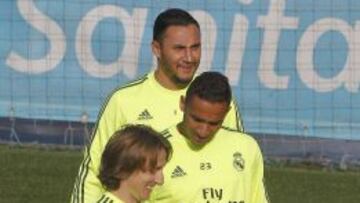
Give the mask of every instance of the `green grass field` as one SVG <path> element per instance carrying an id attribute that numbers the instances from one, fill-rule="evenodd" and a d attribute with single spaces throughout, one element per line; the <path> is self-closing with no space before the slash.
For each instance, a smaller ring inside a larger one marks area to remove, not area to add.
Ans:
<path id="1" fill-rule="evenodd" d="M 69 150 L 60 150 L 37 148 L 23 148 L 0 145 L 0 202 L 3 203 L 42 203 L 69 202 L 69 198 L 72 187 L 82 156 L 81 151 Z M 360 173 L 350 172 L 340 172 L 338 171 L 328 172 L 317 169 L 311 169 L 283 167 L 266 167 L 266 182 L 269 196 L 272 203 L 356 203 L 360 202 Z"/>

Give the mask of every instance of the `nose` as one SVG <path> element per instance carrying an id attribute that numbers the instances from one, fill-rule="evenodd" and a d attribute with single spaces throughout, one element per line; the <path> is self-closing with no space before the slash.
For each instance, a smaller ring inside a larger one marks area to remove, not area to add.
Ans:
<path id="1" fill-rule="evenodd" d="M 209 125 L 207 124 L 201 124 L 198 128 L 198 132 L 197 132 L 199 137 L 204 138 L 208 137 L 211 131 L 211 129 Z"/>
<path id="2" fill-rule="evenodd" d="M 155 183 L 159 185 L 162 185 L 164 181 L 163 171 L 161 170 L 159 170 L 155 175 Z"/>
<path id="3" fill-rule="evenodd" d="M 185 57 L 184 57 L 186 62 L 190 62 L 189 63 L 193 61 L 193 59 L 194 59 L 192 50 L 188 48 L 188 49 L 185 50 Z"/>

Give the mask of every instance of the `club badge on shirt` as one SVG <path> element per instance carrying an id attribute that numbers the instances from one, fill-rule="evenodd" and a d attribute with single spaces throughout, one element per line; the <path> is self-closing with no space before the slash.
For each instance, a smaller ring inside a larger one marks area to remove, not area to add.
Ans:
<path id="1" fill-rule="evenodd" d="M 233 155 L 233 167 L 238 171 L 243 171 L 245 167 L 245 161 L 242 157 L 242 154 L 239 152 L 235 152 Z"/>

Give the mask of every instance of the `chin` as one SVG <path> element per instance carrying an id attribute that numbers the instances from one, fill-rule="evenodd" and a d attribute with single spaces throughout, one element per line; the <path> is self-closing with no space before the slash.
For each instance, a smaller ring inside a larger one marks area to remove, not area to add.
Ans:
<path id="1" fill-rule="evenodd" d="M 177 83 L 186 85 L 190 83 L 192 79 L 192 77 L 188 77 L 184 78 L 186 77 L 179 78 L 181 77 L 176 77 L 175 79 Z"/>
<path id="2" fill-rule="evenodd" d="M 140 197 L 139 198 L 137 202 L 142 202 L 148 199 L 149 197 L 149 195 L 145 196 L 147 195 L 143 195 Z"/>
<path id="3" fill-rule="evenodd" d="M 198 146 L 200 147 L 206 145 L 208 141 L 204 141 L 200 142 L 198 141 L 194 141 L 193 143 Z"/>
<path id="4" fill-rule="evenodd" d="M 144 191 L 144 192 L 141 196 L 141 200 L 145 200 L 149 198 L 151 193 L 151 191 Z"/>

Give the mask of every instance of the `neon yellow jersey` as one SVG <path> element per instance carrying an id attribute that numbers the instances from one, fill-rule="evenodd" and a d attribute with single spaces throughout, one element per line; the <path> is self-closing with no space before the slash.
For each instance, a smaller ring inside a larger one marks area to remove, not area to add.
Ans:
<path id="1" fill-rule="evenodd" d="M 201 148 L 193 146 L 189 140 L 180 134 L 175 126 L 166 131 L 163 135 L 168 138 L 173 147 L 173 154 L 170 161 L 166 165 L 164 169 L 164 185 L 155 187 L 148 202 L 155 203 L 232 203 L 266 203 L 267 201 L 263 181 L 263 161 L 261 152 L 257 143 L 253 138 L 245 134 L 239 136 L 239 132 L 230 131 L 226 129 L 220 129 L 211 141 Z"/>
<path id="2" fill-rule="evenodd" d="M 122 201 L 117 197 L 113 194 L 109 192 L 105 192 L 96 203 L 125 203 Z"/>
<path id="3" fill-rule="evenodd" d="M 97 200 L 104 191 L 97 177 L 101 160 L 101 156 L 106 144 L 115 131 L 119 129 L 126 124 L 144 124 L 150 126 L 156 130 L 161 131 L 181 121 L 183 114 L 180 108 L 180 97 L 186 93 L 186 89 L 174 91 L 163 87 L 155 80 L 154 71 L 139 79 L 115 90 L 108 98 L 100 111 L 97 123 L 94 129 L 94 134 L 90 144 L 86 148 L 84 154 L 84 159 L 80 167 L 78 175 L 75 182 L 71 198 L 71 202 L 75 203 L 80 202 L 93 202 Z M 241 131 L 243 131 L 242 124 L 236 103 L 234 100 L 231 104 L 231 108 L 224 121 L 224 126 Z"/>

